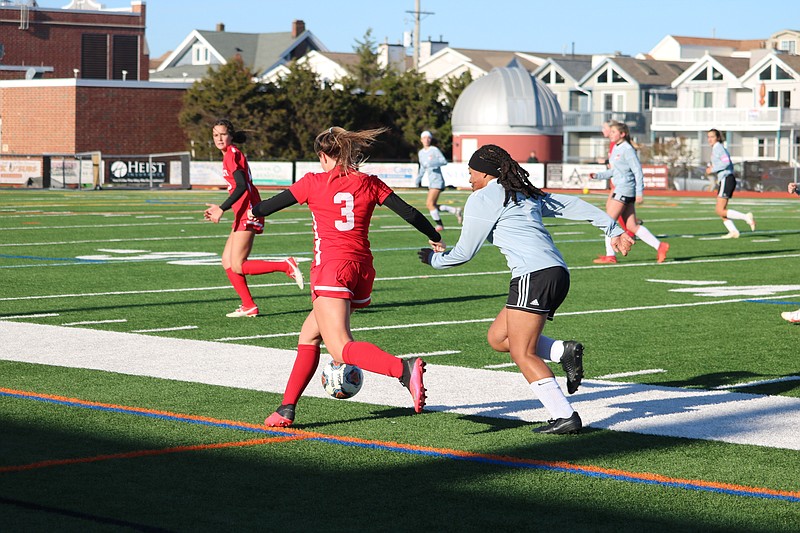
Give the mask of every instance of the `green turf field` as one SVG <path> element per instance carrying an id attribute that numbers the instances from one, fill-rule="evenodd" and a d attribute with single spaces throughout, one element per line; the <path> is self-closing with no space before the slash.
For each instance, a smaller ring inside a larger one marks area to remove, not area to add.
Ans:
<path id="1" fill-rule="evenodd" d="M 525 420 L 434 411 L 412 416 L 410 408 L 305 397 L 292 430 L 268 431 L 259 424 L 280 402 L 280 393 L 20 361 L 0 349 L 0 531 L 408 530 L 607 531 L 800 531 L 800 447 L 772 442 L 766 418 L 786 429 L 800 425 L 800 327 L 783 322 L 779 312 L 800 308 L 800 199 L 733 198 L 729 207 L 756 215 L 756 233 L 739 220 L 740 239 L 720 240 L 725 230 L 714 211 L 714 198 L 650 197 L 636 210 L 651 231 L 672 244 L 667 262 L 655 264 L 655 251 L 641 242 L 614 267 L 591 264 L 604 249 L 600 232 L 587 223 L 550 220 L 549 227 L 572 272 L 571 293 L 544 334 L 586 345 L 586 379 L 662 387 L 687 394 L 723 390 L 762 396 L 775 407 L 740 417 L 741 429 L 764 425 L 763 443 L 749 444 L 604 429 L 604 419 L 591 420 L 579 436 L 537 436 Z M 311 298 L 281 273 L 248 278 L 263 316 L 253 319 L 226 319 L 239 302 L 218 262 L 230 225 L 229 215 L 217 226 L 201 220 L 206 202 L 222 202 L 224 191 L 0 191 L 0 333 L 18 323 L 83 330 L 89 340 L 94 330 L 213 342 L 205 347 L 237 345 L 292 350 Z M 484 341 L 488 325 L 506 299 L 509 276 L 502 256 L 489 245 L 471 262 L 453 270 L 435 271 L 417 262 L 416 252 L 427 240 L 388 209 L 378 208 L 370 235 L 378 274 L 371 307 L 352 316 L 354 335 L 396 354 L 424 354 L 429 364 L 513 373 L 507 355 L 493 352 Z M 270 217 L 266 234 L 257 238 L 251 258 L 296 256 L 307 277 L 312 248 L 311 219 L 305 207 L 296 206 Z M 445 213 L 445 241 L 454 245 L 459 235 L 454 220 Z M 424 212 L 424 193 L 399 190 L 400 195 Z M 445 191 L 441 200 L 463 206 L 467 192 Z M 497 405 L 509 400 L 505 390 L 496 390 Z M 603 195 L 584 197 L 601 206 Z M 615 403 L 613 395 L 596 401 Z"/>

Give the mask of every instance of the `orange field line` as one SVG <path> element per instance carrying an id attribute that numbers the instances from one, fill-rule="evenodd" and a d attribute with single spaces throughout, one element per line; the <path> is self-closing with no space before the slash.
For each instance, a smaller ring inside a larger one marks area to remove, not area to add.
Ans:
<path id="1" fill-rule="evenodd" d="M 169 454 L 196 451 L 250 446 L 306 439 L 306 436 L 297 436 L 275 437 L 240 441 L 216 443 L 180 446 L 161 449 L 141 450 L 112 454 L 107 454 L 90 457 L 40 461 L 23 465 L 19 465 L 0 467 L 0 473 L 16 472 L 25 471 L 49 467 L 96 462 L 117 459 L 125 459 Z"/>

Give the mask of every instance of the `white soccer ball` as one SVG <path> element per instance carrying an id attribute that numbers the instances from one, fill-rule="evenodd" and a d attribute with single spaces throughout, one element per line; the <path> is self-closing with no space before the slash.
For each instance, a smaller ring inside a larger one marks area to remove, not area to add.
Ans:
<path id="1" fill-rule="evenodd" d="M 331 360 L 323 368 L 321 378 L 322 385 L 327 393 L 334 398 L 341 399 L 351 398 L 358 393 L 363 384 L 363 374 L 360 368 Z"/>

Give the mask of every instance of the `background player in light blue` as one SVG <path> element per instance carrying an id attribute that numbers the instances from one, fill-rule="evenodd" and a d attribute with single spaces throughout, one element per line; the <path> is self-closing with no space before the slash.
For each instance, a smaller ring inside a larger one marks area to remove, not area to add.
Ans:
<path id="1" fill-rule="evenodd" d="M 729 153 L 722 143 L 723 137 L 719 130 L 713 128 L 707 132 L 707 142 L 712 149 L 711 160 L 706 170 L 706 174 L 716 174 L 719 188 L 716 203 L 716 214 L 722 218 L 724 225 L 729 232 L 721 238 L 738 238 L 740 234 L 732 219 L 745 220 L 754 232 L 756 223 L 751 212 L 745 214 L 732 209 L 727 209 L 728 201 L 733 195 L 736 185 L 733 164 Z"/>
<path id="2" fill-rule="evenodd" d="M 437 147 L 432 145 L 433 139 L 432 133 L 426 130 L 422 132 L 420 137 L 423 148 L 418 151 L 419 170 L 416 182 L 417 187 L 420 187 L 424 176 L 428 177 L 428 193 L 426 201 L 426 206 L 430 213 L 437 231 L 442 231 L 444 227 L 441 218 L 440 211 L 453 214 L 460 225 L 462 218 L 462 208 L 438 204 L 438 199 L 441 193 L 445 188 L 445 182 L 441 167 L 447 165 L 447 161 L 442 153 Z"/>
<path id="3" fill-rule="evenodd" d="M 557 384 L 553 373 L 544 361 L 560 362 L 567 373 L 569 393 L 576 391 L 583 376 L 582 359 L 583 346 L 574 341 L 556 341 L 541 335 L 546 320 L 551 319 L 568 293 L 570 280 L 565 261 L 542 222 L 542 217 L 557 217 L 587 221 L 602 229 L 616 251 L 626 255 L 634 241 L 607 214 L 577 197 L 546 193 L 533 186 L 528 179 L 528 173 L 500 146 L 484 145 L 475 152 L 469 162 L 470 183 L 473 190 L 465 205 L 463 228 L 457 244 L 450 250 L 440 253 L 425 248 L 419 251 L 420 260 L 434 268 L 443 269 L 463 264 L 473 258 L 486 240 L 498 247 L 505 257 L 512 274 L 507 302 L 489 328 L 488 343 L 497 351 L 508 353 L 552 418 L 547 424 L 534 430 L 543 433 L 576 433 L 582 428 L 582 421 Z"/>

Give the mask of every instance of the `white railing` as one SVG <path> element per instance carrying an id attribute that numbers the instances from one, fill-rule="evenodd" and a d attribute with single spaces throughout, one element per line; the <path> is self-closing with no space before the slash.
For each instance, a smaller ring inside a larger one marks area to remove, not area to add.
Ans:
<path id="1" fill-rule="evenodd" d="M 768 131 L 793 127 L 800 128 L 800 109 L 765 108 L 761 109 L 720 108 L 653 108 L 652 113 L 651 131 L 676 130 L 697 130 L 709 128 L 715 128 L 723 130 L 763 130 Z"/>

